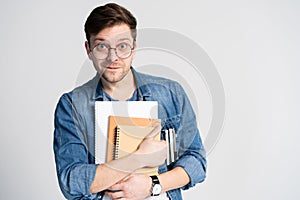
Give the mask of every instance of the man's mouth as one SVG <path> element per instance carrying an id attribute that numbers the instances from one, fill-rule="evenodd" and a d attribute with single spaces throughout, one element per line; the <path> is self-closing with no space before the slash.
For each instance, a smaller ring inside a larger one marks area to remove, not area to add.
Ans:
<path id="1" fill-rule="evenodd" d="M 113 70 L 121 68 L 120 67 L 120 65 L 116 63 L 107 63 L 106 68 L 107 69 Z"/>
<path id="2" fill-rule="evenodd" d="M 107 69 L 118 69 L 120 67 L 118 66 L 108 66 Z"/>

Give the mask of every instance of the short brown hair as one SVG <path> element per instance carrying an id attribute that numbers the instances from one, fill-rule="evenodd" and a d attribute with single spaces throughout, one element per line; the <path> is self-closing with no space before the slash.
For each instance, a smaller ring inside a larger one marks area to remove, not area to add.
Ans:
<path id="1" fill-rule="evenodd" d="M 95 35 L 105 28 L 112 27 L 112 26 L 124 23 L 128 25 L 130 27 L 134 40 L 136 40 L 136 30 L 137 22 L 135 17 L 128 10 L 118 4 L 112 3 L 105 4 L 107 5 L 97 7 L 91 12 L 86 21 L 84 27 L 86 35 L 86 38 L 90 45 L 90 37 L 91 35 Z"/>

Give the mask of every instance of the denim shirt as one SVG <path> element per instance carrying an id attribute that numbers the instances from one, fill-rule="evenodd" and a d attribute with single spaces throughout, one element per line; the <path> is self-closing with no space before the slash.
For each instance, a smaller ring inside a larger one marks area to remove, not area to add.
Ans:
<path id="1" fill-rule="evenodd" d="M 83 85 L 76 88 L 71 92 L 63 94 L 59 100 L 55 112 L 54 149 L 57 175 L 59 184 L 63 194 L 68 199 L 102 199 L 103 193 L 94 194 L 90 193 L 90 187 L 94 179 L 97 166 L 94 155 L 95 145 L 95 116 L 94 112 L 95 105 L 95 101 L 103 101 L 107 100 L 102 89 L 99 73 L 94 78 Z M 139 100 L 148 101 L 158 101 L 158 116 L 161 120 L 162 124 L 162 130 L 171 128 L 175 129 L 177 135 L 176 140 L 179 158 L 167 167 L 166 164 L 159 166 L 159 173 L 163 173 L 174 168 L 179 166 L 183 168 L 190 178 L 190 182 L 182 188 L 168 191 L 168 196 L 173 200 L 182 200 L 181 189 L 187 189 L 205 180 L 206 174 L 206 159 L 205 152 L 197 126 L 196 117 L 186 94 L 181 86 L 177 82 L 162 78 L 140 73 L 131 68 L 136 82 L 138 95 Z M 161 139 L 165 139 L 162 133 Z"/>

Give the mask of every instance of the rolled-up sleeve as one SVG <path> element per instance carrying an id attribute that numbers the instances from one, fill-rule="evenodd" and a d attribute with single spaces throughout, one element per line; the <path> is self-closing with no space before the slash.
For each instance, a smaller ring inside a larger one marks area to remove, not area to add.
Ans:
<path id="1" fill-rule="evenodd" d="M 55 120 L 54 141 L 53 146 L 54 150 L 57 174 L 60 187 L 64 196 L 68 199 L 94 199 L 96 196 L 90 193 L 90 186 L 93 182 L 97 166 L 98 165 L 89 163 L 88 158 L 89 152 L 86 143 L 86 137 L 82 128 L 82 121 L 76 110 L 72 104 L 72 100 L 69 94 L 65 94 L 60 98 L 55 111 Z"/>
<path id="2" fill-rule="evenodd" d="M 186 185 L 181 188 L 185 190 L 188 189 L 196 185 L 196 184 L 204 181 L 206 177 L 206 159 L 200 154 L 194 154 L 196 155 L 189 154 L 185 154 L 178 159 L 178 161 L 174 163 L 173 167 L 181 167 L 185 170 L 188 175 L 190 179 L 190 182 Z"/>
<path id="3" fill-rule="evenodd" d="M 178 83 L 177 88 L 178 101 L 180 109 L 180 126 L 177 132 L 177 136 L 179 155 L 179 159 L 174 163 L 173 167 L 177 167 L 179 166 L 183 168 L 186 172 L 190 178 L 190 182 L 185 186 L 181 189 L 188 189 L 199 183 L 204 181 L 206 177 L 206 166 L 207 168 L 206 154 L 200 135 L 199 131 L 197 127 L 197 122 L 195 114 L 188 98 L 185 92 L 182 87 Z"/>

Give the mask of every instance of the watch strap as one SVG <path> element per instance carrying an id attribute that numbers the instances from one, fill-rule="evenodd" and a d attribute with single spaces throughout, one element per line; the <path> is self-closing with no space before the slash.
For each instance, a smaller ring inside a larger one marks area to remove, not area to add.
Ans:
<path id="1" fill-rule="evenodd" d="M 151 197 L 152 196 L 157 196 L 160 194 L 154 194 L 153 191 L 154 186 L 158 184 L 159 186 L 160 184 L 160 182 L 157 176 L 155 175 L 152 176 L 150 176 L 152 180 Z"/>
<path id="2" fill-rule="evenodd" d="M 152 183 L 155 184 L 160 184 L 158 177 L 155 175 L 151 175 L 153 176 L 150 176 L 152 180 Z"/>

